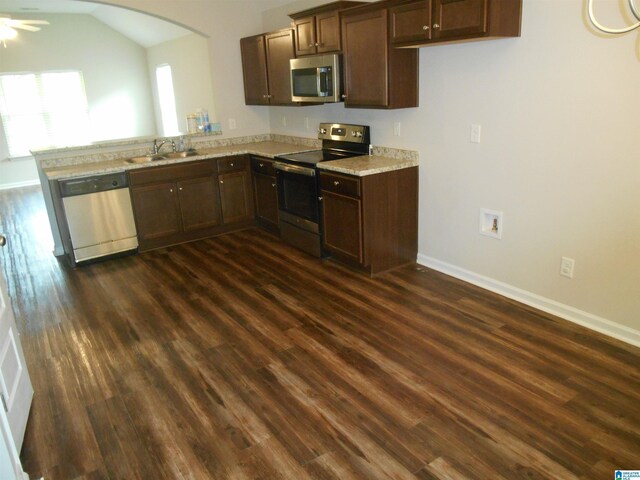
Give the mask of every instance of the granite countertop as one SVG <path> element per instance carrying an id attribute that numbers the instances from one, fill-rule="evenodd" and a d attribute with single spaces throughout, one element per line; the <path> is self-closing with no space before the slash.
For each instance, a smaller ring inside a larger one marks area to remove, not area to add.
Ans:
<path id="1" fill-rule="evenodd" d="M 143 163 L 130 163 L 126 161 L 126 157 L 113 160 L 45 168 L 43 170 L 49 180 L 55 180 L 137 169 L 187 162 L 239 154 L 251 154 L 263 156 L 269 158 L 274 158 L 275 156 L 313 150 L 313 147 L 270 141 L 198 149 L 198 155 L 175 159 L 166 159 Z"/>
<path id="2" fill-rule="evenodd" d="M 130 163 L 125 160 L 131 157 L 127 152 L 117 153 L 118 158 L 110 158 L 99 161 L 94 161 L 62 166 L 54 166 L 43 168 L 44 173 L 49 180 L 56 180 L 100 174 L 117 172 L 163 165 L 168 165 L 239 154 L 252 154 L 270 158 L 282 155 L 303 152 L 317 149 L 317 147 L 276 141 L 259 141 L 253 142 L 211 147 L 198 148 L 198 155 L 174 159 L 166 159 L 142 163 Z M 378 152 L 374 149 L 374 154 L 324 162 L 318 164 L 319 169 L 357 176 L 364 176 L 418 166 L 419 161 L 415 152 L 389 149 L 377 147 Z"/>
<path id="3" fill-rule="evenodd" d="M 376 155 L 367 155 L 363 156 L 353 157 L 343 159 L 318 163 L 318 169 L 357 176 L 365 176 L 407 168 L 418 166 L 420 161 L 416 158 L 398 158 Z"/>

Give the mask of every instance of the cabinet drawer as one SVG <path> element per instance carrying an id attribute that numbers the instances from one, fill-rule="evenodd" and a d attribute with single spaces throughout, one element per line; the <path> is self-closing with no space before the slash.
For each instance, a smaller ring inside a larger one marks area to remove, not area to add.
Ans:
<path id="1" fill-rule="evenodd" d="M 176 165 L 165 165 L 154 167 L 147 167 L 129 171 L 129 182 L 131 187 L 169 181 L 173 182 L 182 179 L 206 176 L 215 173 L 215 165 L 212 161 L 204 160 L 202 161 L 186 162 L 182 162 Z"/>
<path id="2" fill-rule="evenodd" d="M 256 173 L 258 173 L 271 176 L 275 176 L 275 170 L 273 165 L 274 161 L 263 157 L 252 156 L 251 159 L 252 170 Z"/>
<path id="3" fill-rule="evenodd" d="M 360 181 L 358 178 L 335 174 L 330 174 L 321 172 L 320 177 L 321 189 L 332 192 L 351 197 L 360 197 Z"/>
<path id="4" fill-rule="evenodd" d="M 217 159 L 218 172 L 222 173 L 232 171 L 243 170 L 247 168 L 249 163 L 246 155 L 237 155 L 233 156 L 225 157 Z"/>

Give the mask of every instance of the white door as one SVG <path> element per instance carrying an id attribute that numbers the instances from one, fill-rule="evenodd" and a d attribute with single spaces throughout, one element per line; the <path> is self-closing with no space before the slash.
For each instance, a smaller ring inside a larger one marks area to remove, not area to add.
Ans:
<path id="1" fill-rule="evenodd" d="M 5 410 L 8 422 L 16 449 L 20 453 L 33 394 L 33 390 L 24 357 L 8 293 L 3 271 L 0 264 L 0 399 L 2 403 L 0 407 Z M 0 245 L 6 250 L 5 237 L 0 234 Z M 6 256 L 8 252 L 3 251 L 0 260 Z"/>

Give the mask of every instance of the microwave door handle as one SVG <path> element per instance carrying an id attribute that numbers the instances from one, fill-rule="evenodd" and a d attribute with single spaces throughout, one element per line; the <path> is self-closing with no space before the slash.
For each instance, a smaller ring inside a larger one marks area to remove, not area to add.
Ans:
<path id="1" fill-rule="evenodd" d="M 317 96 L 322 98 L 323 94 L 321 83 L 322 74 L 323 68 L 318 66 L 316 75 L 317 85 Z"/>

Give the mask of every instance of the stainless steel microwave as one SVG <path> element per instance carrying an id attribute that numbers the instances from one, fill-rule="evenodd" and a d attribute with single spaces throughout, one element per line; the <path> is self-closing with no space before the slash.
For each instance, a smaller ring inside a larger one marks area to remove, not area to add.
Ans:
<path id="1" fill-rule="evenodd" d="M 291 89 L 292 101 L 299 102 L 328 103 L 341 101 L 341 56 L 337 54 L 328 54 L 304 57 L 290 60 Z"/>

